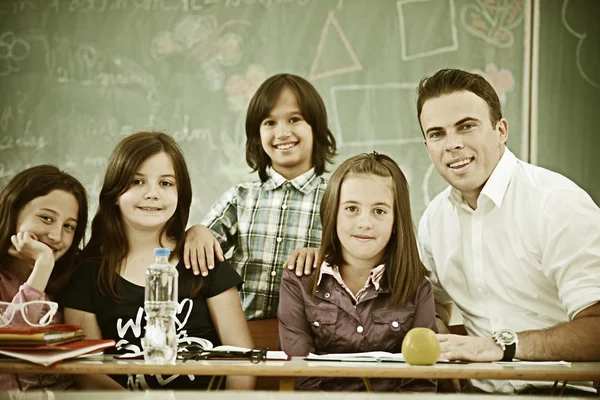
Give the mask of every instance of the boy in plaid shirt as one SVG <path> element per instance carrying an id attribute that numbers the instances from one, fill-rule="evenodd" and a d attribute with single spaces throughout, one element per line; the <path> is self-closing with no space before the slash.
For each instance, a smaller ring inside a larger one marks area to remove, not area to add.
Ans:
<path id="1" fill-rule="evenodd" d="M 321 238 L 320 204 L 327 182 L 322 175 L 336 154 L 336 141 L 328 127 L 324 102 L 314 87 L 303 78 L 289 74 L 278 74 L 264 81 L 250 101 L 246 119 L 246 159 L 249 166 L 259 174 L 260 181 L 242 183 L 227 190 L 213 206 L 200 225 L 193 226 L 187 234 L 184 260 L 187 267 L 206 276 L 214 264 L 214 256 L 223 261 L 223 254 L 233 249 L 231 262 L 245 282 L 240 293 L 246 320 L 276 318 L 282 267 L 296 270 L 297 275 L 310 274 L 317 259 Z"/>

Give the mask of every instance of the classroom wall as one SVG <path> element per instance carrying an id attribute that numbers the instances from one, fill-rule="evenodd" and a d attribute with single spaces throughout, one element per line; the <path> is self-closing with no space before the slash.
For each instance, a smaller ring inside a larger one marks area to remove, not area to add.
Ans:
<path id="1" fill-rule="evenodd" d="M 340 147 L 336 165 L 350 155 L 373 150 L 393 156 L 409 179 L 414 220 L 419 218 L 429 201 L 446 186 L 433 168 L 423 146 L 415 109 L 415 87 L 422 77 L 448 66 L 484 73 L 500 95 L 510 127 L 510 149 L 527 160 L 530 152 L 530 1 L 524 0 L 267 0 L 17 0 L 0 2 L 0 188 L 19 170 L 40 163 L 52 163 L 77 172 L 89 191 L 94 211 L 108 154 L 121 137 L 142 129 L 160 129 L 174 136 L 185 152 L 195 189 L 190 223 L 197 223 L 223 191 L 242 180 L 255 179 L 245 162 L 245 112 L 249 99 L 261 81 L 278 72 L 291 72 L 308 78 L 322 94 L 329 112 L 331 127 Z M 566 174 L 600 198 L 600 193 L 590 171 L 598 164 L 590 156 L 591 114 L 560 95 L 575 89 L 576 70 L 570 67 L 558 68 L 550 56 L 574 51 L 575 42 L 566 33 L 559 43 L 561 25 L 542 22 L 540 49 L 549 62 L 540 63 L 540 128 L 538 136 L 539 162 Z M 569 126 L 552 107 L 560 101 L 580 123 L 567 150 L 563 148 L 564 126 Z M 562 1 L 548 0 L 552 5 L 541 14 L 543 21 L 555 21 Z M 569 79 L 551 99 L 542 91 L 558 79 Z M 582 95 L 598 103 L 598 90 L 583 84 Z M 574 9 L 585 7 L 586 0 L 570 0 Z M 592 18 L 583 10 L 576 18 Z M 590 68 L 599 68 L 594 60 Z"/>

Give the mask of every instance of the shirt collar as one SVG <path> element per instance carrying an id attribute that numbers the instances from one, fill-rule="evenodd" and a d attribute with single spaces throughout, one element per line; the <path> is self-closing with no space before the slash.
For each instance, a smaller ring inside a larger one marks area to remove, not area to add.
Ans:
<path id="1" fill-rule="evenodd" d="M 305 194 L 309 193 L 318 188 L 321 182 L 319 178 L 316 174 L 314 168 L 313 168 L 291 180 L 287 179 L 272 168 L 267 168 L 267 173 L 269 177 L 265 183 L 264 190 L 274 190 L 289 182 L 293 187 Z"/>
<path id="2" fill-rule="evenodd" d="M 371 283 L 374 286 L 375 290 L 379 290 L 381 281 L 385 268 L 385 264 L 381 264 L 372 269 L 366 282 L 365 283 L 364 287 L 368 287 Z M 320 270 L 320 274 L 318 279 L 317 286 L 320 284 L 322 278 L 325 274 L 333 276 L 341 285 L 345 286 L 339 270 L 339 266 L 330 266 L 327 262 L 323 262 Z"/>
<path id="3" fill-rule="evenodd" d="M 513 153 L 506 146 L 503 155 L 485 184 L 480 195 L 484 195 L 494 202 L 497 207 L 501 207 L 505 195 L 509 184 L 517 164 L 517 159 Z M 457 189 L 451 187 L 448 197 L 453 204 L 460 207 L 464 202 L 462 195 Z"/>

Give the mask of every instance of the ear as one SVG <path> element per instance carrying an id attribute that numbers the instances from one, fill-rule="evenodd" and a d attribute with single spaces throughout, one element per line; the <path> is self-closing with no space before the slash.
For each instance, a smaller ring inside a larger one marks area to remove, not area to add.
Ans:
<path id="1" fill-rule="evenodd" d="M 506 119 L 502 118 L 497 124 L 497 128 L 499 135 L 500 142 L 505 144 L 508 138 L 508 123 Z"/>

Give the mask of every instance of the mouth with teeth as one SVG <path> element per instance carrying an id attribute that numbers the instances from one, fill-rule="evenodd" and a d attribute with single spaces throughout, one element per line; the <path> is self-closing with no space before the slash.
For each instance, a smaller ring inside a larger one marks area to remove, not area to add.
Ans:
<path id="1" fill-rule="evenodd" d="M 467 168 L 474 159 L 472 156 L 471 158 L 467 158 L 463 159 L 447 164 L 449 168 L 457 172 L 461 172 Z"/>
<path id="2" fill-rule="evenodd" d="M 162 208 L 152 207 L 139 207 L 137 208 L 143 211 L 150 212 L 154 212 L 162 210 L 160 209 Z"/>
<path id="3" fill-rule="evenodd" d="M 298 142 L 286 142 L 288 143 L 283 143 L 275 145 L 274 146 L 276 149 L 281 150 L 283 151 L 288 150 L 296 146 L 297 146 Z"/>

